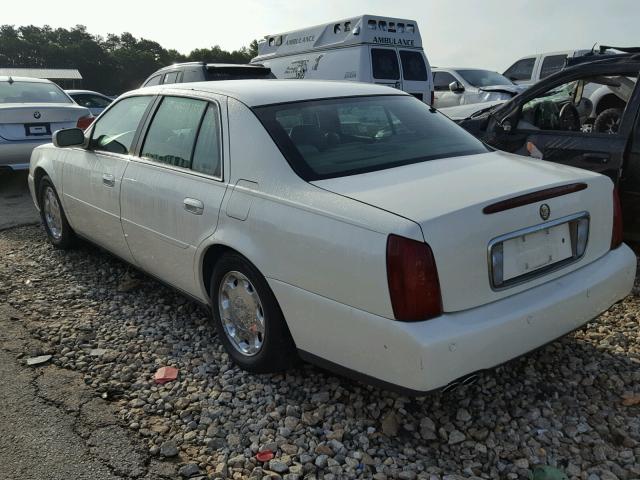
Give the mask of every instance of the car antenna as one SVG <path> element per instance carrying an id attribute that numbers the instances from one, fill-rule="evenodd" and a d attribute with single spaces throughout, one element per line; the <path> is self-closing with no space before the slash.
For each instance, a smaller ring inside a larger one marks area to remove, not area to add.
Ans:
<path id="1" fill-rule="evenodd" d="M 10 77 L 9 75 L 8 82 L 10 85 L 14 83 L 14 81 L 11 75 Z"/>

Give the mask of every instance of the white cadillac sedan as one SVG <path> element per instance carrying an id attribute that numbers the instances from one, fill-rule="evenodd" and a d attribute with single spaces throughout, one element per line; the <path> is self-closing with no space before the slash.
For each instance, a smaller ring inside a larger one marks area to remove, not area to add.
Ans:
<path id="1" fill-rule="evenodd" d="M 63 249 L 72 245 L 76 236 L 85 238 L 210 307 L 222 342 L 237 365 L 256 373 L 286 369 L 297 356 L 364 380 L 416 394 L 467 380 L 475 372 L 502 364 L 580 327 L 629 293 L 635 277 L 636 256 L 622 243 L 620 210 L 610 179 L 591 172 L 492 151 L 440 113 L 399 90 L 368 84 L 310 81 L 250 80 L 165 85 L 129 92 L 111 105 L 85 133 L 78 129 L 57 131 L 51 144 L 34 149 L 28 182 L 52 244 Z"/>

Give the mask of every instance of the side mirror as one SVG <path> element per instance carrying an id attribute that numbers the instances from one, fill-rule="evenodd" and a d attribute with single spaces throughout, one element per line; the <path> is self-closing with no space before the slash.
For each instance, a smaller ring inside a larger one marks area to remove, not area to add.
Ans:
<path id="1" fill-rule="evenodd" d="M 449 86 L 449 90 L 453 93 L 459 94 L 464 92 L 465 88 L 460 82 L 456 80 L 456 81 L 450 83 Z"/>
<path id="2" fill-rule="evenodd" d="M 58 130 L 54 132 L 52 139 L 54 145 L 59 148 L 78 146 L 85 146 L 85 138 L 83 130 L 79 128 L 71 128 L 69 129 Z"/>

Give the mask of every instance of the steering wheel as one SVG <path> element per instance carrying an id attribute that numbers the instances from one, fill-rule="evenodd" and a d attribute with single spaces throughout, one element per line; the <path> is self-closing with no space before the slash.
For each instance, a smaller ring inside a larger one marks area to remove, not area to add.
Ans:
<path id="1" fill-rule="evenodd" d="M 571 103 L 566 103 L 561 109 L 559 115 L 560 126 L 562 130 L 571 131 L 580 131 L 581 126 L 579 113 L 576 107 Z"/>

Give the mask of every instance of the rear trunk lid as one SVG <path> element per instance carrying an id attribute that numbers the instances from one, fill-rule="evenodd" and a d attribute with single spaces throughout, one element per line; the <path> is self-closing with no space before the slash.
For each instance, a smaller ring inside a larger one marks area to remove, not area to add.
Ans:
<path id="1" fill-rule="evenodd" d="M 601 257 L 609 251 L 612 227 L 612 183 L 608 178 L 591 172 L 499 152 L 436 160 L 370 173 L 313 182 L 317 186 L 404 217 L 420 224 L 425 240 L 434 251 L 442 292 L 444 310 L 450 312 L 473 308 L 514 294 L 561 276 Z M 491 281 L 489 248 L 493 241 L 524 229 L 536 228 L 560 220 L 563 226 L 541 230 L 543 239 L 519 234 L 505 246 L 504 273 L 515 278 L 519 268 L 529 268 L 526 280 L 505 288 L 495 288 Z M 543 273 L 551 265 L 567 256 L 566 242 L 573 242 L 573 235 L 563 219 L 583 213 L 589 217 L 588 241 L 583 255 L 574 261 L 564 262 L 562 267 Z M 482 212 L 485 207 L 526 194 L 574 183 L 583 183 L 586 188 L 570 193 L 493 213 Z M 549 208 L 548 216 L 544 221 L 541 215 L 546 212 Z M 521 247 L 518 242 L 527 242 L 527 247 Z"/>
<path id="2" fill-rule="evenodd" d="M 52 133 L 59 129 L 76 127 L 78 118 L 90 115 L 90 111 L 86 108 L 72 103 L 31 104 L 27 103 L 0 103 L 0 137 L 7 140 L 14 141 L 36 139 L 50 138 Z"/>

